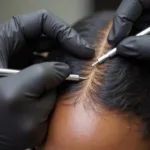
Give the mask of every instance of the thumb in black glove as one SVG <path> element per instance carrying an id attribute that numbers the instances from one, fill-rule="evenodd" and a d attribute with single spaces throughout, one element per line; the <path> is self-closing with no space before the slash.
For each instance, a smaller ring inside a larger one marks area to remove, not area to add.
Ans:
<path id="1" fill-rule="evenodd" d="M 69 68 L 66 64 L 60 63 L 44 63 L 32 66 L 24 70 L 17 74 L 13 75 L 9 77 L 3 78 L 0 79 L 0 95 L 1 99 L 0 104 L 0 145 L 1 149 L 16 149 L 22 150 L 26 148 L 30 148 L 42 142 L 46 134 L 47 130 L 47 125 L 48 115 L 50 114 L 53 107 L 55 103 L 56 96 L 56 92 L 55 88 L 70 74 Z"/>
<path id="2" fill-rule="evenodd" d="M 138 36 L 140 37 L 132 36 L 127 38 L 122 41 L 117 47 L 117 54 L 124 57 L 129 58 L 134 58 L 139 60 L 143 60 L 150 61 L 150 36 L 148 35 L 144 35 L 146 36 Z"/>

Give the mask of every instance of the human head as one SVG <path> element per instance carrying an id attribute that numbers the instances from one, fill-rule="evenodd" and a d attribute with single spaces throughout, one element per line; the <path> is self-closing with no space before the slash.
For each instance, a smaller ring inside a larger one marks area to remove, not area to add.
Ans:
<path id="1" fill-rule="evenodd" d="M 135 60 L 127 60 L 118 56 L 108 61 L 101 65 L 98 65 L 92 69 L 91 65 L 98 57 L 103 55 L 109 48 L 107 41 L 107 36 L 111 27 L 111 23 L 106 24 L 104 30 L 98 21 L 97 16 L 93 16 L 92 19 L 86 19 L 78 23 L 75 27 L 82 36 L 91 43 L 96 40 L 96 52 L 95 57 L 91 60 L 82 60 L 66 55 L 63 57 L 63 61 L 69 63 L 73 73 L 76 73 L 89 79 L 79 83 L 64 83 L 60 89 L 61 92 L 49 126 L 49 130 L 46 143 L 43 149 L 46 150 L 103 150 L 150 150 L 150 133 L 149 129 L 150 119 L 150 103 L 149 99 L 150 95 L 150 69 L 148 66 L 147 62 L 138 62 Z M 98 36 L 95 36 L 97 32 Z"/>

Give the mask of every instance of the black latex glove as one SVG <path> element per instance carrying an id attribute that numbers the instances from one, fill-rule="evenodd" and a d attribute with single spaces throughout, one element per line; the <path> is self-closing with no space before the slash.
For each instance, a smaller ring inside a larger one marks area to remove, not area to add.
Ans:
<path id="1" fill-rule="evenodd" d="M 119 44 L 117 47 L 117 54 L 125 57 L 134 58 L 144 60 L 150 60 L 150 36 L 145 36 L 139 37 L 133 36 L 130 35 L 136 35 L 137 33 L 150 26 L 150 1 L 148 0 L 123 0 L 116 13 L 116 15 L 113 22 L 113 25 L 108 37 L 108 42 L 114 46 L 117 46 L 115 45 Z M 131 36 L 132 37 L 129 37 L 127 36 Z"/>
<path id="2" fill-rule="evenodd" d="M 55 103 L 56 96 L 56 92 L 55 88 L 70 74 L 68 65 L 61 63 L 53 62 L 44 63 L 31 66 L 21 71 L 20 73 L 12 75 L 8 77 L 0 78 L 0 150 L 23 150 L 27 148 L 30 148 L 41 143 L 44 139 L 46 135 L 47 130 L 48 118 L 53 107 Z M 76 32 L 67 25 L 52 14 L 44 10 L 42 10 L 37 12 L 15 17 L 0 27 L 0 67 L 7 68 L 10 66 L 15 66 L 15 68 L 22 68 L 30 64 L 29 57 L 26 56 L 32 56 L 33 51 L 38 49 L 41 50 L 42 46 L 37 48 L 37 44 L 36 40 L 39 42 L 41 35 L 44 34 L 53 39 L 57 44 L 57 42 L 69 50 L 68 51 L 75 55 L 80 57 L 87 58 L 92 57 L 95 51 L 89 46 L 87 42 L 82 39 Z"/>

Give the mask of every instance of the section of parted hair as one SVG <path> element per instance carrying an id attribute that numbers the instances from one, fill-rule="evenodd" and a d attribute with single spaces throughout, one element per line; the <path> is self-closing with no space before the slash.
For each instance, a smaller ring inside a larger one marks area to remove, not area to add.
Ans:
<path id="1" fill-rule="evenodd" d="M 70 66 L 73 67 L 73 73 L 77 73 L 89 79 L 79 83 L 74 83 L 64 84 L 69 87 L 64 91 L 59 100 L 74 100 L 75 103 L 81 100 L 84 100 L 86 107 L 98 108 L 103 105 L 107 109 L 118 111 L 118 113 L 123 112 L 127 113 L 132 115 L 136 115 L 138 117 L 143 121 L 144 125 L 144 137 L 149 138 L 150 136 L 150 71 L 149 62 L 139 62 L 135 60 L 125 59 L 118 56 L 108 60 L 104 64 L 100 64 L 93 68 L 91 65 L 97 58 L 101 56 L 108 51 L 110 47 L 107 42 L 107 36 L 111 27 L 111 23 L 103 30 L 101 29 L 98 33 L 96 44 L 96 52 L 95 57 L 91 60 L 83 61 L 69 57 Z"/>
<path id="2" fill-rule="evenodd" d="M 92 59 L 85 61 L 84 62 L 81 68 L 79 67 L 77 68 L 80 68 L 80 75 L 87 78 L 87 80 L 85 80 L 79 83 L 74 85 L 76 87 L 74 91 L 71 90 L 71 93 L 68 89 L 66 94 L 65 92 L 61 97 L 61 100 L 71 99 L 77 102 L 81 100 L 84 100 L 85 104 L 90 103 L 95 103 L 97 100 L 99 104 L 99 96 L 98 98 L 99 92 L 99 86 L 101 86 L 101 82 L 103 79 L 104 69 L 105 71 L 106 65 L 104 64 L 98 65 L 94 67 L 92 67 L 92 63 L 107 52 L 110 48 L 109 44 L 107 42 L 107 36 L 111 27 L 111 23 L 109 23 L 103 30 L 99 30 L 97 34 L 97 40 L 95 43 L 95 55 Z M 91 106 L 93 106 L 92 104 Z M 96 106 L 95 104 L 94 106 Z"/>

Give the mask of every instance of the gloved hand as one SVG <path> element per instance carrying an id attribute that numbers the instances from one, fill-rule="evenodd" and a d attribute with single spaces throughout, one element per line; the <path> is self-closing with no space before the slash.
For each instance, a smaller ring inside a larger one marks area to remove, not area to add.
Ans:
<path id="1" fill-rule="evenodd" d="M 108 37 L 108 42 L 114 46 L 118 45 L 117 46 L 117 54 L 123 56 L 123 57 L 139 59 L 140 60 L 150 60 L 150 36 L 147 35 L 139 37 L 133 36 L 130 35 L 135 35 L 144 29 L 150 26 L 150 1 L 148 0 L 123 0 L 116 13 L 116 15 L 113 22 L 113 25 Z"/>
<path id="2" fill-rule="evenodd" d="M 12 75 L 8 77 L 0 78 L 0 150 L 23 150 L 27 148 L 30 148 L 41 143 L 44 139 L 46 135 L 47 130 L 48 118 L 50 114 L 55 103 L 56 95 L 56 88 L 60 83 L 64 81 L 69 74 L 69 69 L 68 65 L 61 63 L 53 62 L 46 62 L 48 63 L 37 64 L 29 67 L 23 70 L 17 74 Z M 31 65 L 32 59 L 31 60 L 33 51 L 37 51 L 43 49 L 39 44 L 41 39 L 43 44 L 44 43 L 41 37 L 42 34 L 46 35 L 52 39 L 56 43 L 60 44 L 64 47 L 68 49 L 68 51 L 77 56 L 84 58 L 88 58 L 94 56 L 94 50 L 89 46 L 87 42 L 82 39 L 77 33 L 66 24 L 60 20 L 51 13 L 43 10 L 37 12 L 24 15 L 16 17 L 14 17 L 5 24 L 1 25 L 0 30 L 0 67 L 6 68 L 10 67 L 17 68 L 23 68 L 26 66 Z M 43 46 L 47 43 L 48 44 L 51 41 L 47 41 Z M 47 44 L 47 48 L 50 46 Z"/>

